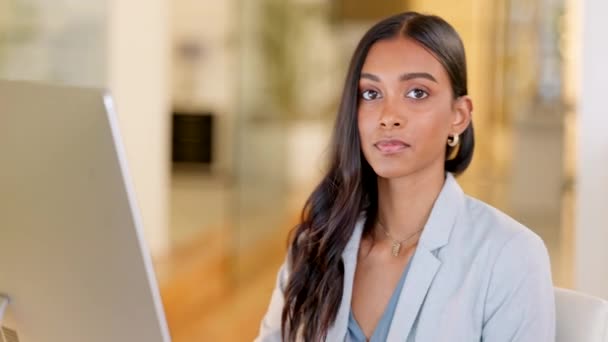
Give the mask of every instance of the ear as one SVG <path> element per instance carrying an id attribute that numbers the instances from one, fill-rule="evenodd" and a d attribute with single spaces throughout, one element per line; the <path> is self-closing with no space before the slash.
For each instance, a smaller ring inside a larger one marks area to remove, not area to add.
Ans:
<path id="1" fill-rule="evenodd" d="M 455 100 L 453 106 L 451 127 L 450 131 L 453 133 L 461 134 L 469 125 L 472 119 L 473 104 L 471 98 L 467 95 L 459 97 Z"/>

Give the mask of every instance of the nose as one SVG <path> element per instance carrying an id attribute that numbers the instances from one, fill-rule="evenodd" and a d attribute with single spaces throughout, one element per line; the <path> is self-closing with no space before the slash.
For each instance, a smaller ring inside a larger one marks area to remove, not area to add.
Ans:
<path id="1" fill-rule="evenodd" d="M 395 105 L 385 105 L 382 111 L 379 122 L 381 127 L 384 128 L 400 127 L 404 125 L 404 118 L 399 112 Z"/>

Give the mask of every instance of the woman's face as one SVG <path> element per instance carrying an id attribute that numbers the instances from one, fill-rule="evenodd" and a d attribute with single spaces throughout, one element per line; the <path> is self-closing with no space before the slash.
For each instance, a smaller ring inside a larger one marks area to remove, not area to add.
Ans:
<path id="1" fill-rule="evenodd" d="M 399 37 L 391 39 L 378 41 L 371 47 L 363 66 L 359 82 L 358 115 L 358 126 L 363 154 L 378 176 L 386 178 L 396 178 L 435 168 L 444 168 L 446 142 L 449 135 L 462 133 L 470 122 L 471 102 L 468 97 L 454 98 L 448 74 L 439 61 L 420 44 L 408 38 Z"/>

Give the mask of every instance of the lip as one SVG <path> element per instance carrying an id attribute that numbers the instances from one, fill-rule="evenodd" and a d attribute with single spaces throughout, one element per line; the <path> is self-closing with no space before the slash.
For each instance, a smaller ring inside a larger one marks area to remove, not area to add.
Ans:
<path id="1" fill-rule="evenodd" d="M 375 143 L 374 145 L 381 153 L 386 154 L 392 154 L 397 153 L 406 149 L 411 146 L 407 143 L 398 139 L 388 138 L 390 139 L 383 139 Z"/>

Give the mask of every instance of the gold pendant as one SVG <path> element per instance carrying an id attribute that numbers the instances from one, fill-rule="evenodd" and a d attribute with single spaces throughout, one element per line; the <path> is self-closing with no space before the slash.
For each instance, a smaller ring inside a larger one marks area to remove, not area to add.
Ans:
<path id="1" fill-rule="evenodd" d="M 398 256 L 400 251 L 401 245 L 401 243 L 399 242 L 393 242 L 392 247 L 392 255 L 394 256 Z"/>

